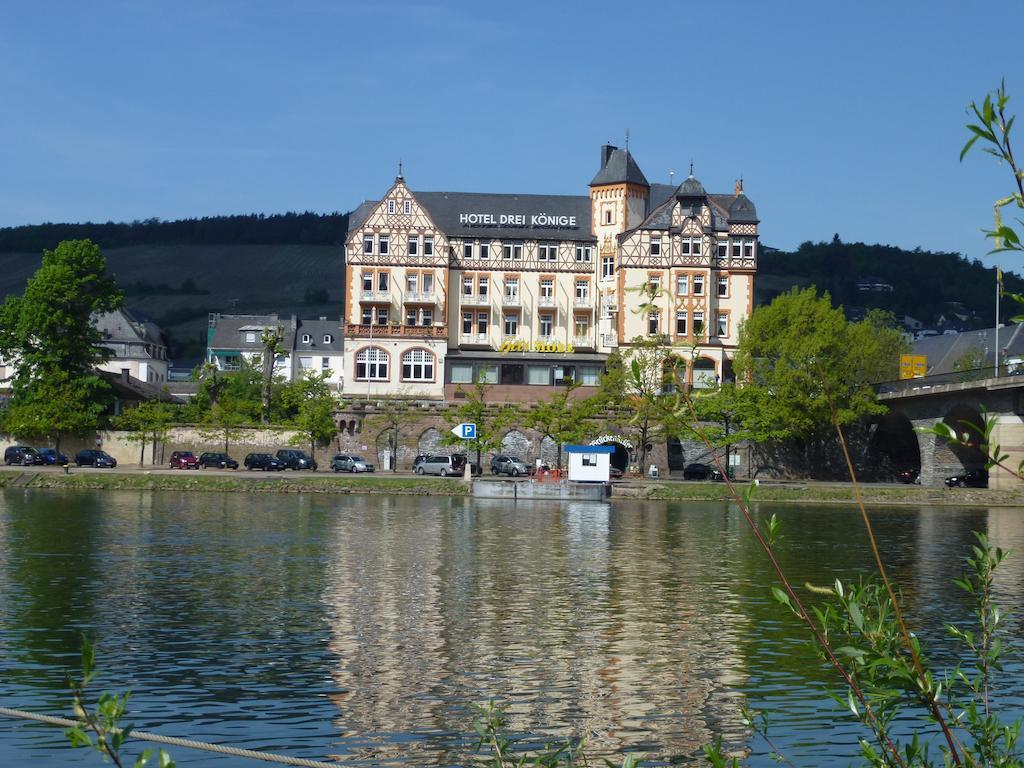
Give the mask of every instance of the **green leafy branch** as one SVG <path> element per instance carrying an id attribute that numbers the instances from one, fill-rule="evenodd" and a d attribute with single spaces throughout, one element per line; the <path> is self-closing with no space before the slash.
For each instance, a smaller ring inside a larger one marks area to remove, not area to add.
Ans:
<path id="1" fill-rule="evenodd" d="M 79 680 L 68 675 L 68 684 L 72 692 L 72 705 L 73 711 L 80 724 L 64 731 L 73 747 L 91 747 L 119 768 L 125 765 L 121 749 L 133 730 L 131 725 L 121 727 L 120 722 L 125 713 L 131 692 L 120 694 L 101 693 L 95 709 L 90 712 L 86 704 L 86 688 L 95 675 L 95 647 L 88 637 L 83 634 L 81 656 L 82 674 Z M 158 768 L 175 768 L 175 763 L 164 749 L 157 751 Z M 148 749 L 142 752 L 133 763 L 134 768 L 144 768 L 153 756 L 153 751 Z"/>

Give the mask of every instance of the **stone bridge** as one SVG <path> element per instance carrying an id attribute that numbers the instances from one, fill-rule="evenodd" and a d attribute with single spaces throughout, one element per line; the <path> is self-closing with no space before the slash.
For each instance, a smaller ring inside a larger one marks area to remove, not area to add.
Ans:
<path id="1" fill-rule="evenodd" d="M 945 477 L 967 470 L 984 468 L 985 458 L 981 450 L 953 445 L 928 430 L 942 421 L 961 434 L 967 434 L 971 443 L 982 444 L 985 415 L 994 422 L 989 441 L 1008 457 L 1004 463 L 1015 469 L 1024 458 L 1024 375 L 996 375 L 992 369 L 926 377 L 878 385 L 878 399 L 891 410 L 878 420 L 872 440 L 876 450 L 887 453 L 904 466 L 916 466 L 915 458 L 920 461 L 921 484 L 931 486 L 941 485 Z M 1005 469 L 994 467 L 990 470 L 990 488 L 1008 488 L 1020 486 L 1023 482 Z"/>

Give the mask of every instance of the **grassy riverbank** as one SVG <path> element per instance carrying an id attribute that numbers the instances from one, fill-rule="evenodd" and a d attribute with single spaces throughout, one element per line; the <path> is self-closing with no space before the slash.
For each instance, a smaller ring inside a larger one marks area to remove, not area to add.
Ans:
<path id="1" fill-rule="evenodd" d="M 373 476 L 314 475 L 291 473 L 254 478 L 249 476 L 205 475 L 190 473 L 160 474 L 108 472 L 84 472 L 67 474 L 52 472 L 38 472 L 25 487 L 34 488 L 97 490 L 158 490 L 257 493 L 318 493 L 325 494 L 376 493 L 445 496 L 457 496 L 468 495 L 468 488 L 461 482 L 445 479 Z"/>
<path id="2" fill-rule="evenodd" d="M 888 506 L 901 504 L 922 505 L 984 506 L 1024 506 L 1024 490 L 934 488 L 911 485 L 869 485 L 861 485 L 861 497 L 866 505 L 881 505 Z M 720 501 L 732 501 L 725 483 L 666 483 L 647 482 L 615 486 L 613 499 Z M 752 500 L 762 502 L 775 502 L 827 504 L 831 503 L 848 505 L 855 503 L 853 488 L 850 484 L 788 483 L 771 484 L 765 483 L 756 488 Z M 741 490 L 745 489 L 746 483 L 740 482 L 736 487 Z"/>
<path id="3" fill-rule="evenodd" d="M 58 470 L 19 471 L 4 467 L 0 472 L 0 487 L 96 490 L 135 490 L 257 493 L 382 494 L 449 496 L 468 496 L 469 488 L 459 480 L 386 474 L 358 475 L 291 473 L 230 473 L 217 474 L 159 471 L 73 471 L 66 475 Z M 900 505 L 1003 506 L 1024 506 L 1024 490 L 926 488 L 912 485 L 869 485 L 860 487 L 865 504 L 884 506 Z M 629 481 L 614 484 L 612 501 L 649 500 L 672 501 L 732 501 L 724 483 Z M 760 502 L 831 504 L 854 504 L 853 489 L 848 483 L 764 483 L 755 490 L 754 500 Z"/>

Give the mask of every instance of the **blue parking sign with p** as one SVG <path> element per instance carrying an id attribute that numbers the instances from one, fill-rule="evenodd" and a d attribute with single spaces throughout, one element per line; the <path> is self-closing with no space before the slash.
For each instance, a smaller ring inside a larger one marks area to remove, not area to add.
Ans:
<path id="1" fill-rule="evenodd" d="M 468 440 L 476 439 L 477 434 L 476 423 L 461 423 L 451 430 L 458 438 Z"/>

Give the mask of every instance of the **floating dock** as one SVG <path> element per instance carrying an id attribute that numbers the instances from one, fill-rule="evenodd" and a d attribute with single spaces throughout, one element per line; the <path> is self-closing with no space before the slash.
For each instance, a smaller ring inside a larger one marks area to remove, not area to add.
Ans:
<path id="1" fill-rule="evenodd" d="M 474 479 L 472 483 L 472 496 L 478 498 L 518 500 L 568 501 L 583 500 L 603 500 L 611 497 L 611 483 L 580 483 L 567 481 L 539 482 L 532 480 L 510 481 Z"/>

